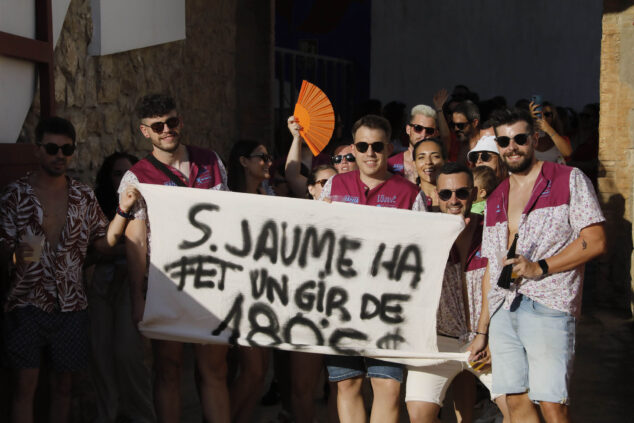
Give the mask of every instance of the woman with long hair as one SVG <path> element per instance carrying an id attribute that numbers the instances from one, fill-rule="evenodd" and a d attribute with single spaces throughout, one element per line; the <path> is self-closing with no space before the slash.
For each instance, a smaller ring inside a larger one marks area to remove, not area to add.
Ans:
<path id="1" fill-rule="evenodd" d="M 126 258 L 123 243 L 117 255 L 98 258 L 88 290 L 90 307 L 92 354 L 91 369 L 92 379 L 95 389 L 98 415 L 96 421 L 115 421 L 119 416 L 133 421 L 152 421 L 156 420 L 152 399 L 151 371 L 145 364 L 145 347 L 144 342 L 131 318 L 131 308 Z M 131 154 L 116 152 L 105 159 L 97 174 L 95 195 L 104 213 L 110 220 L 114 219 L 119 199 L 117 191 L 123 174 L 139 160 Z"/>
<path id="2" fill-rule="evenodd" d="M 237 350 L 239 366 L 239 372 L 230 389 L 231 405 L 231 422 L 244 423 L 251 421 L 252 415 L 262 393 L 269 362 L 270 350 L 262 347 L 244 347 L 240 346 Z M 274 195 L 272 189 L 263 183 L 270 177 L 270 170 L 272 159 L 264 145 L 256 141 L 248 140 L 240 140 L 234 144 L 230 153 L 228 165 L 228 185 L 231 191 L 254 194 Z"/>

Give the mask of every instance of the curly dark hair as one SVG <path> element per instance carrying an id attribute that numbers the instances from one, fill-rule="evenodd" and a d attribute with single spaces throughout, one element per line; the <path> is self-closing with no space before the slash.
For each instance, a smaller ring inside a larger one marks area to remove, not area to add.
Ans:
<path id="1" fill-rule="evenodd" d="M 76 141 L 76 132 L 74 126 L 69 120 L 55 116 L 44 118 L 37 124 L 35 132 L 35 140 L 37 145 L 41 144 L 43 137 L 45 133 L 66 136 L 72 140 L 74 145 Z"/>
<path id="2" fill-rule="evenodd" d="M 137 116 L 140 119 L 163 116 L 176 109 L 176 104 L 173 98 L 164 94 L 150 94 L 141 98 L 137 104 L 136 108 Z"/>

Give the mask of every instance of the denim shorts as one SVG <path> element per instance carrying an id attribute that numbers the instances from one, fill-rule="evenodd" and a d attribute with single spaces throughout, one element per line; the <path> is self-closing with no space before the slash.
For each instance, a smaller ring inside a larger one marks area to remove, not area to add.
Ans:
<path id="1" fill-rule="evenodd" d="M 489 329 L 493 376 L 493 392 L 509 394 L 528 393 L 529 398 L 535 402 L 543 401 L 564 404 L 569 404 L 568 387 L 572 372 L 575 340 L 575 318 L 568 313 L 552 309 L 523 296 L 517 298 L 510 310 L 500 309 L 496 311 L 491 320 Z"/>
<path id="2" fill-rule="evenodd" d="M 367 377 L 374 378 L 394 379 L 402 384 L 404 373 L 402 364 L 384 361 L 373 358 L 356 356 L 331 355 L 326 357 L 326 361 L 329 377 L 329 381 L 335 382 L 367 375 Z"/>

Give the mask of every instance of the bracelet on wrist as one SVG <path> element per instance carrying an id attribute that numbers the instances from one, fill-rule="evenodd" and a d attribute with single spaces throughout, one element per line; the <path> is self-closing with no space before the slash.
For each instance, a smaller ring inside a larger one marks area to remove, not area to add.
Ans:
<path id="1" fill-rule="evenodd" d="M 488 333 L 480 332 L 476 331 L 475 334 L 478 335 L 482 335 L 488 337 Z"/>
<path id="2" fill-rule="evenodd" d="M 119 215 L 124 218 L 128 220 L 130 220 L 134 219 L 134 218 L 133 214 L 129 212 L 124 212 L 118 205 L 116 212 Z"/>

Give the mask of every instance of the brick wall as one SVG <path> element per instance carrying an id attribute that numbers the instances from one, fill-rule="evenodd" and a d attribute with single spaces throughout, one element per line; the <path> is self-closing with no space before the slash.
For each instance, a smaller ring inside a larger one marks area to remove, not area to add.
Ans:
<path id="1" fill-rule="evenodd" d="M 599 153 L 600 167 L 598 183 L 600 195 L 608 221 L 606 226 L 608 236 L 609 250 L 598 282 L 605 288 L 602 295 L 610 298 L 611 304 L 615 306 L 634 309 L 632 275 L 632 220 L 634 209 L 634 186 L 633 182 L 634 168 L 634 1 L 604 0 L 603 25 L 601 52 L 600 104 L 601 110 L 599 129 Z"/>
<path id="2" fill-rule="evenodd" d="M 106 156 L 117 150 L 126 151 L 141 157 L 151 150 L 150 143 L 140 135 L 133 107 L 140 96 L 153 92 L 168 92 L 174 96 L 184 119 L 184 142 L 216 149 L 222 156 L 227 157 L 233 141 L 246 135 L 271 143 L 272 129 L 270 84 L 272 79 L 273 42 L 272 0 L 186 0 L 186 40 L 104 56 L 88 56 L 87 49 L 92 33 L 90 0 L 72 0 L 64 24 L 55 52 L 55 98 L 58 115 L 68 118 L 76 125 L 78 136 L 78 150 L 73 161 L 71 174 L 90 184 L 98 168 Z M 32 142 L 35 126 L 39 117 L 39 93 L 25 122 L 20 142 Z M 245 46 L 259 49 L 257 54 L 245 59 Z M 246 20 L 241 16 L 246 9 L 261 12 Z M 248 114 L 249 120 L 239 121 L 240 117 Z"/>

